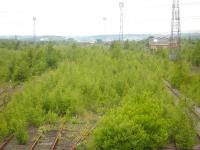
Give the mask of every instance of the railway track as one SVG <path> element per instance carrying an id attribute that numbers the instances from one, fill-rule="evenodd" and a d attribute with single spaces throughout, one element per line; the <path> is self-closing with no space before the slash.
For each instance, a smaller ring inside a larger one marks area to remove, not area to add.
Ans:
<path id="1" fill-rule="evenodd" d="M 67 130 L 63 128 L 57 131 L 52 131 L 48 132 L 44 135 L 38 135 L 38 136 L 31 146 L 30 146 L 29 150 L 66 150 L 75 150 L 79 144 L 87 138 L 91 133 L 96 126 L 97 125 L 90 127 L 86 127 L 83 129 L 81 129 L 85 131 L 81 132 L 82 131 L 69 130 L 69 129 Z M 74 133 L 77 132 L 75 135 L 75 138 L 71 139 L 69 138 L 71 137 L 67 136 L 73 133 Z M 72 141 L 69 141 L 70 140 Z"/>
<path id="2" fill-rule="evenodd" d="M 32 133 L 32 136 L 27 145 L 18 145 L 16 144 L 16 140 L 14 136 L 7 137 L 0 145 L 0 150 L 47 150 L 75 150 L 79 145 L 82 142 L 91 134 L 96 125 L 92 124 L 87 124 L 83 126 L 82 124 L 75 124 L 77 125 L 71 124 L 71 126 L 70 128 L 66 128 L 66 126 L 62 126 L 59 130 L 51 130 L 44 133 L 39 133 L 39 134 L 35 131 L 36 132 Z"/>
<path id="3" fill-rule="evenodd" d="M 172 87 L 169 81 L 165 80 L 164 81 L 164 82 L 166 86 L 170 91 L 179 101 L 182 100 L 188 101 L 192 102 L 192 100 L 185 96 L 180 93 L 179 90 L 176 89 Z M 193 103 L 189 105 L 192 105 L 190 106 L 186 106 L 189 111 L 200 121 L 200 115 L 197 111 L 197 109 L 200 111 L 200 108 L 197 108 L 196 105 Z M 197 133 L 197 137 L 199 144 L 198 144 L 192 149 L 195 150 L 200 150 L 200 129 L 198 129 Z M 168 150 L 167 148 L 166 150 Z"/>
<path id="4" fill-rule="evenodd" d="M 62 134 L 63 129 L 64 131 L 64 126 L 63 126 L 58 130 L 52 130 L 45 133 L 41 133 L 36 137 L 34 141 L 31 145 L 29 149 L 30 150 L 47 150 L 45 149 L 50 150 L 48 149 L 52 150 L 55 150 L 60 138 L 61 138 Z"/>
<path id="5" fill-rule="evenodd" d="M 76 150 L 77 147 L 80 143 L 81 145 L 81 142 L 85 140 L 92 132 L 96 127 L 96 125 L 92 126 L 94 127 L 90 127 L 87 129 L 81 134 L 80 133 L 80 137 L 79 135 L 75 140 L 75 141 L 70 148 L 70 150 Z"/>
<path id="6" fill-rule="evenodd" d="M 197 106 L 196 108 L 196 104 L 192 102 L 194 101 L 193 100 L 187 97 L 180 93 L 180 91 L 172 87 L 169 81 L 165 80 L 164 81 L 164 82 L 166 86 L 171 92 L 179 101 L 181 100 L 185 100 L 187 103 L 190 102 L 189 106 L 187 106 L 191 113 L 192 112 L 200 121 L 200 110 Z M 197 109 L 199 109 L 199 113 L 198 114 Z"/>
<path id="7" fill-rule="evenodd" d="M 54 150 L 55 148 L 55 142 L 54 142 L 57 137 L 57 131 L 55 130 L 50 130 L 52 131 L 48 131 L 47 133 L 40 135 L 39 136 L 33 144 L 29 150 L 50 150 L 50 149 Z"/>
<path id="8" fill-rule="evenodd" d="M 162 150 L 177 150 L 177 148 L 175 144 L 171 144 L 166 147 L 161 149 Z"/>
<path id="9" fill-rule="evenodd" d="M 8 137 L 2 142 L 2 144 L 0 146 L 0 150 L 3 150 L 6 146 L 13 138 L 15 136 L 12 135 Z"/>
<path id="10" fill-rule="evenodd" d="M 12 135 L 6 138 L 5 139 L 0 145 L 0 150 L 38 150 L 54 150 L 56 149 L 56 145 L 58 142 L 60 135 L 60 131 L 62 130 L 52 130 L 44 134 L 43 133 L 36 136 L 36 131 L 32 133 L 33 134 L 29 136 L 32 136 L 30 140 L 29 140 L 27 145 L 18 145 L 16 141 L 16 138 Z M 31 134 L 30 132 L 29 134 Z M 33 140 L 34 139 L 36 140 Z"/>

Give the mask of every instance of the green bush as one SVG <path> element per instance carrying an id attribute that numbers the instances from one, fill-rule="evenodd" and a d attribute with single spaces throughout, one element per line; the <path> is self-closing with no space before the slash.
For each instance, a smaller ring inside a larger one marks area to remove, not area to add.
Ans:
<path id="1" fill-rule="evenodd" d="M 21 129 L 19 127 L 15 133 L 15 136 L 17 140 L 17 143 L 20 144 L 26 144 L 28 140 L 28 134 L 25 129 Z"/>
<path id="2" fill-rule="evenodd" d="M 50 68 L 56 68 L 58 64 L 58 62 L 62 60 L 63 57 L 60 57 L 60 52 L 55 50 L 52 43 L 48 43 L 46 47 L 34 47 L 36 48 L 29 47 L 29 48 L 16 51 L 12 50 L 0 50 L 0 51 L 2 55 L 0 55 L 0 64 L 4 67 L 0 67 L 0 80 L 6 81 L 10 81 L 11 80 L 15 83 L 20 83 L 25 81 L 31 77 L 31 76 L 40 75 L 46 70 Z"/>
<path id="3" fill-rule="evenodd" d="M 180 88 L 181 84 L 187 80 L 189 76 L 189 71 L 190 67 L 187 63 L 183 62 L 178 62 L 174 64 L 173 68 L 173 72 L 171 72 L 171 78 L 170 80 L 173 86 L 177 88 Z"/>
<path id="4" fill-rule="evenodd" d="M 25 61 L 21 60 L 21 62 L 17 65 L 15 67 L 14 71 L 12 75 L 12 78 L 14 82 L 24 82 L 28 78 L 30 73 L 28 72 L 30 72 L 29 67 L 27 63 Z"/>
<path id="5" fill-rule="evenodd" d="M 112 42 L 112 43 L 110 47 L 110 51 L 113 58 L 119 58 L 121 53 L 121 50 L 122 46 L 120 42 L 116 41 Z"/>
<path id="6" fill-rule="evenodd" d="M 0 127 L 0 141 L 4 139 L 3 138 L 7 136 L 9 132 L 8 126 L 6 120 L 4 120 L 1 115 L 0 118 L 2 118 L 1 120 Z"/>
<path id="7" fill-rule="evenodd" d="M 183 112 L 183 107 L 179 107 L 173 108 L 171 107 L 170 121 L 171 124 L 170 129 L 170 141 L 175 142 L 177 147 L 181 149 L 192 149 L 195 143 L 195 139 L 196 135 L 195 127 L 192 120 L 188 118 L 190 117 L 187 113 Z"/>
<path id="8" fill-rule="evenodd" d="M 95 130 L 89 144 L 89 149 L 99 149 L 103 150 L 112 149 L 124 150 L 128 149 L 139 150 L 154 149 L 158 149 L 167 145 L 171 142 L 175 142 L 177 146 L 181 149 L 190 149 L 194 146 L 195 128 L 191 120 L 189 120 L 187 115 L 183 112 L 183 108 L 177 107 L 177 108 L 168 102 L 167 106 L 163 105 L 164 100 L 170 100 L 163 95 L 159 98 L 155 95 L 148 93 L 144 94 L 137 94 L 131 93 L 132 96 L 128 96 L 125 100 L 124 104 L 117 109 L 107 114 L 102 120 Z"/>
<path id="9" fill-rule="evenodd" d="M 142 104 L 127 104 L 123 106 L 116 111 L 114 111 L 104 118 L 103 120 L 95 131 L 94 136 L 93 144 L 91 149 L 106 149 L 104 150 L 111 149 L 116 149 L 120 150 L 131 149 L 138 150 L 155 149 L 161 147 L 167 143 L 168 137 L 168 120 L 163 118 L 164 109 L 157 102 L 153 101 L 147 101 Z"/>
<path id="10" fill-rule="evenodd" d="M 58 115 L 55 113 L 49 111 L 46 115 L 45 118 L 45 122 L 48 124 L 53 124 L 57 122 L 58 120 Z"/>
<path id="11" fill-rule="evenodd" d="M 44 114 L 43 110 L 41 110 L 43 109 L 37 106 L 35 107 L 29 108 L 26 113 L 28 121 L 27 119 L 27 122 L 29 122 L 29 124 L 34 126 L 38 127 L 43 124 L 44 120 L 44 118 L 42 117 Z"/>

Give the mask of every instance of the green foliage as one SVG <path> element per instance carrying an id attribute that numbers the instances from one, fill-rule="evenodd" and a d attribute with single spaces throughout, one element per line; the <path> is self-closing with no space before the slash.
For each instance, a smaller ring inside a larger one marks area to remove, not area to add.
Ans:
<path id="1" fill-rule="evenodd" d="M 171 74 L 171 78 L 170 80 L 173 86 L 177 88 L 180 88 L 181 84 L 182 83 L 186 80 L 187 80 L 189 73 L 190 66 L 186 63 L 181 61 L 182 62 L 176 62 L 174 65 L 174 66 L 173 70 Z"/>
<path id="2" fill-rule="evenodd" d="M 21 46 L 19 45 L 23 45 L 21 44 L 23 43 L 17 40 L 0 40 L 0 48 L 4 48 L 8 49 L 19 50 Z"/>
<path id="3" fill-rule="evenodd" d="M 127 39 L 124 43 L 124 49 L 128 49 L 126 50 L 130 49 L 130 44 L 128 40 Z"/>
<path id="4" fill-rule="evenodd" d="M 124 42 L 124 48 L 130 50 L 136 51 L 141 50 L 147 50 L 148 48 L 148 40 L 136 41 L 128 41 L 128 40 Z"/>
<path id="5" fill-rule="evenodd" d="M 140 150 L 151 149 L 155 149 L 162 146 L 167 143 L 168 137 L 168 121 L 163 118 L 164 111 L 162 107 L 158 102 L 148 100 L 141 104 L 127 104 L 123 106 L 117 110 L 112 112 L 107 116 L 105 117 L 96 130 L 94 134 L 94 141 L 92 149 L 116 149 L 120 150 L 129 149 Z"/>
<path id="6" fill-rule="evenodd" d="M 34 107 L 30 108 L 29 107 L 29 112 L 28 110 L 26 114 L 27 118 L 27 122 L 28 122 L 32 125 L 38 127 L 44 122 L 44 118 L 41 116 L 45 114 L 44 113 L 42 109 L 37 107 L 33 108 Z M 51 119 L 48 119 L 48 113 L 45 119 L 49 121 Z"/>
<path id="7" fill-rule="evenodd" d="M 53 47 L 53 43 L 49 42 L 47 45 L 46 55 L 46 59 L 47 65 L 48 67 L 55 68 L 57 65 L 57 55 L 55 55 L 55 49 Z"/>
<path id="8" fill-rule="evenodd" d="M 177 147 L 181 149 L 183 148 L 186 149 L 191 149 L 191 147 L 193 147 L 195 143 L 194 138 L 196 133 L 195 128 L 195 127 L 192 120 L 188 119 L 190 117 L 185 113 L 183 113 L 183 109 L 182 107 L 178 107 L 178 108 L 171 108 L 172 110 L 170 115 L 171 121 L 170 119 L 171 124 L 170 128 L 171 134 L 171 140 L 175 142 Z M 177 109 L 175 110 L 173 109 Z"/>
<path id="9" fill-rule="evenodd" d="M 9 132 L 9 129 L 8 129 L 6 120 L 2 119 L 0 125 L 0 141 L 4 139 L 3 138 L 7 136 Z M 1 116 L 0 116 L 1 119 L 3 117 Z"/>
<path id="10" fill-rule="evenodd" d="M 7 81 L 11 80 L 15 83 L 18 83 L 23 82 L 30 78 L 32 76 L 39 75 L 46 70 L 50 68 L 56 68 L 58 64 L 58 63 L 62 58 L 61 56 L 60 58 L 60 53 L 53 48 L 53 44 L 48 42 L 46 47 L 39 48 L 41 47 L 35 48 L 31 48 L 31 47 L 25 50 L 20 50 L 16 51 L 10 50 L 9 51 L 3 50 L 0 49 L 1 54 L 0 59 L 0 65 L 1 63 L 0 72 L 0 80 L 3 81 Z"/>
<path id="11" fill-rule="evenodd" d="M 186 117 L 184 118 L 180 118 L 183 119 L 178 121 L 176 126 L 174 126 L 176 130 L 175 140 L 177 144 L 177 147 L 187 149 L 191 149 L 191 147 L 193 147 L 195 143 L 194 139 L 196 132 L 195 134 L 194 128 L 191 124 L 190 119 L 189 121 Z M 179 122 L 184 122 L 184 124 L 183 124 Z"/>
<path id="12" fill-rule="evenodd" d="M 29 67 L 26 61 L 22 60 L 17 62 L 21 62 L 20 63 L 16 65 L 15 63 L 15 68 L 12 75 L 12 80 L 16 82 L 23 82 L 28 78 L 30 73 L 29 74 L 29 70 L 30 72 Z M 8 75 L 11 76 L 11 75 L 12 74 Z"/>
<path id="13" fill-rule="evenodd" d="M 126 98 L 124 104 L 117 109 L 112 111 L 105 116 L 100 123 L 96 129 L 92 138 L 90 142 L 89 149 L 120 149 L 131 149 L 136 150 L 157 149 L 166 145 L 170 141 L 175 141 L 177 146 L 181 149 L 189 149 L 193 147 L 195 143 L 194 142 L 195 132 L 194 127 L 191 120 L 189 120 L 187 115 L 182 112 L 183 108 L 176 108 L 168 102 L 167 106 L 163 105 L 163 102 L 168 101 L 169 96 L 166 99 L 166 95 L 161 96 L 158 100 L 158 95 L 153 95 L 149 93 L 142 92 L 139 94 L 135 94 L 130 91 L 131 95 Z"/>
<path id="14" fill-rule="evenodd" d="M 173 79 L 175 85 L 181 88 L 182 82 L 189 79 L 188 74 L 188 67 L 182 64 L 175 64 L 178 62 L 171 62 L 165 58 L 165 53 L 153 55 L 144 51 L 145 43 L 129 42 L 129 50 L 123 51 L 121 46 L 124 43 L 114 42 L 109 49 L 96 45 L 92 47 L 80 47 L 72 48 L 72 46 L 55 45 L 48 43 L 24 50 L 14 51 L 6 51 L 2 50 L 4 56 L 11 59 L 7 60 L 0 56 L 0 64 L 4 64 L 0 70 L 4 70 L 0 75 L 8 80 L 12 79 L 15 83 L 24 82 L 24 89 L 12 97 L 11 101 L 0 115 L 0 120 L 4 120 L 0 129 L 1 138 L 5 137 L 7 133 L 14 133 L 20 143 L 25 143 L 27 139 L 27 127 L 32 125 L 38 127 L 47 124 L 55 124 L 59 119 L 63 118 L 74 123 L 78 122 L 77 118 L 86 111 L 88 111 L 102 115 L 106 114 L 103 118 L 102 122 L 99 124 L 91 141 L 91 147 L 95 149 L 155 149 L 164 146 L 174 139 L 180 148 L 188 147 L 192 147 L 193 129 L 184 112 L 177 112 L 176 108 L 173 104 L 173 99 L 164 87 L 163 82 L 163 78 Z M 182 120 L 186 121 L 179 126 L 177 122 Z M 133 51 L 137 46 L 139 51 Z M 177 117 L 172 117 L 172 112 Z M 63 63 L 59 63 L 62 59 Z M 182 130 L 177 129 L 182 128 Z"/>
<path id="15" fill-rule="evenodd" d="M 122 46 L 120 42 L 119 41 L 115 41 L 111 43 L 110 50 L 111 54 L 113 58 L 119 58 L 121 53 L 121 46 Z"/>
<path id="16" fill-rule="evenodd" d="M 185 94 L 184 95 L 190 98 L 191 100 L 187 102 L 190 103 L 190 101 L 194 102 L 198 105 L 200 105 L 200 87 L 199 89 L 200 81 L 200 77 L 199 73 L 195 73 L 197 74 L 188 75 L 188 76 L 185 80 L 181 82 L 180 87 L 181 92 Z"/>
<path id="17" fill-rule="evenodd" d="M 70 120 L 71 123 L 74 124 L 80 124 L 80 121 L 77 117 L 73 116 Z"/>
<path id="18" fill-rule="evenodd" d="M 195 48 L 193 53 L 192 56 L 192 61 L 194 65 L 199 66 L 200 66 L 200 41 L 198 41 Z"/>
<path id="19" fill-rule="evenodd" d="M 49 124 L 53 124 L 57 122 L 58 118 L 58 115 L 56 113 L 52 112 L 49 111 L 46 115 L 45 118 L 45 122 Z"/>
<path id="20" fill-rule="evenodd" d="M 177 87 L 185 96 L 191 98 L 193 102 L 198 103 L 196 104 L 200 105 L 200 89 L 199 87 L 200 83 L 200 79 L 198 63 L 199 59 L 199 52 L 200 42 L 195 40 L 182 40 L 182 49 L 180 53 L 182 61 L 180 62 L 176 62 L 173 64 L 170 65 L 174 67 L 171 67 L 170 80 L 173 84 L 173 86 Z"/>
<path id="21" fill-rule="evenodd" d="M 16 132 L 15 133 L 15 134 L 17 141 L 18 144 L 26 144 L 28 140 L 28 133 L 23 129 L 18 128 Z"/>

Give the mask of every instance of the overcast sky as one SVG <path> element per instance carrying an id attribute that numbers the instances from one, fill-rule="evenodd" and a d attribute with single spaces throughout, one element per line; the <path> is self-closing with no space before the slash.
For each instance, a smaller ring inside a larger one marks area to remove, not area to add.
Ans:
<path id="1" fill-rule="evenodd" d="M 37 17 L 36 26 L 36 35 L 89 35 L 112 34 L 119 34 L 119 0 L 0 0 L 0 35 L 32 35 L 33 31 L 33 16 Z M 139 33 L 169 33 L 170 31 L 171 18 L 172 10 L 171 11 L 172 0 L 124 0 L 125 5 L 124 8 L 124 33 L 128 33 L 132 34 Z M 200 31 L 200 0 L 180 0 L 181 10 L 181 25 L 182 31 Z M 107 18 L 105 31 L 104 26 L 103 17 Z"/>

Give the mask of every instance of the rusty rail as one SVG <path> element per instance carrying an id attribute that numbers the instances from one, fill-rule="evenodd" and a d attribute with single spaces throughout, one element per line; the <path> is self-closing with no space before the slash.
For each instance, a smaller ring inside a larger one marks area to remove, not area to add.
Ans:
<path id="1" fill-rule="evenodd" d="M 41 133 L 31 146 L 29 150 L 34 150 L 34 149 L 38 143 L 38 142 L 42 136 Z"/>
<path id="2" fill-rule="evenodd" d="M 3 150 L 7 144 L 11 141 L 14 136 L 15 135 L 12 135 L 10 136 L 4 140 L 2 144 L 0 146 L 0 150 Z"/>
<path id="3" fill-rule="evenodd" d="M 166 86 L 177 98 L 181 99 L 182 98 L 181 94 L 176 91 L 175 90 L 171 85 L 169 82 L 170 81 L 164 80 Z"/>
<path id="4" fill-rule="evenodd" d="M 50 149 L 53 150 L 55 150 L 60 138 L 62 135 L 63 128 L 61 128 L 58 132 L 52 144 Z"/>
<path id="5" fill-rule="evenodd" d="M 173 88 L 169 82 L 170 81 L 164 80 L 165 83 L 167 88 L 180 100 L 182 99 L 189 100 L 194 101 L 181 94 L 178 90 Z M 189 107 L 188 108 L 200 121 L 200 117 L 198 113 L 197 115 L 197 112 Z"/>
<path id="6" fill-rule="evenodd" d="M 77 137 L 77 141 L 71 146 L 70 150 L 76 150 L 77 146 L 88 137 L 91 133 L 96 127 L 96 125 L 94 126 L 84 133 L 82 134 L 81 135 L 78 139 Z"/>

